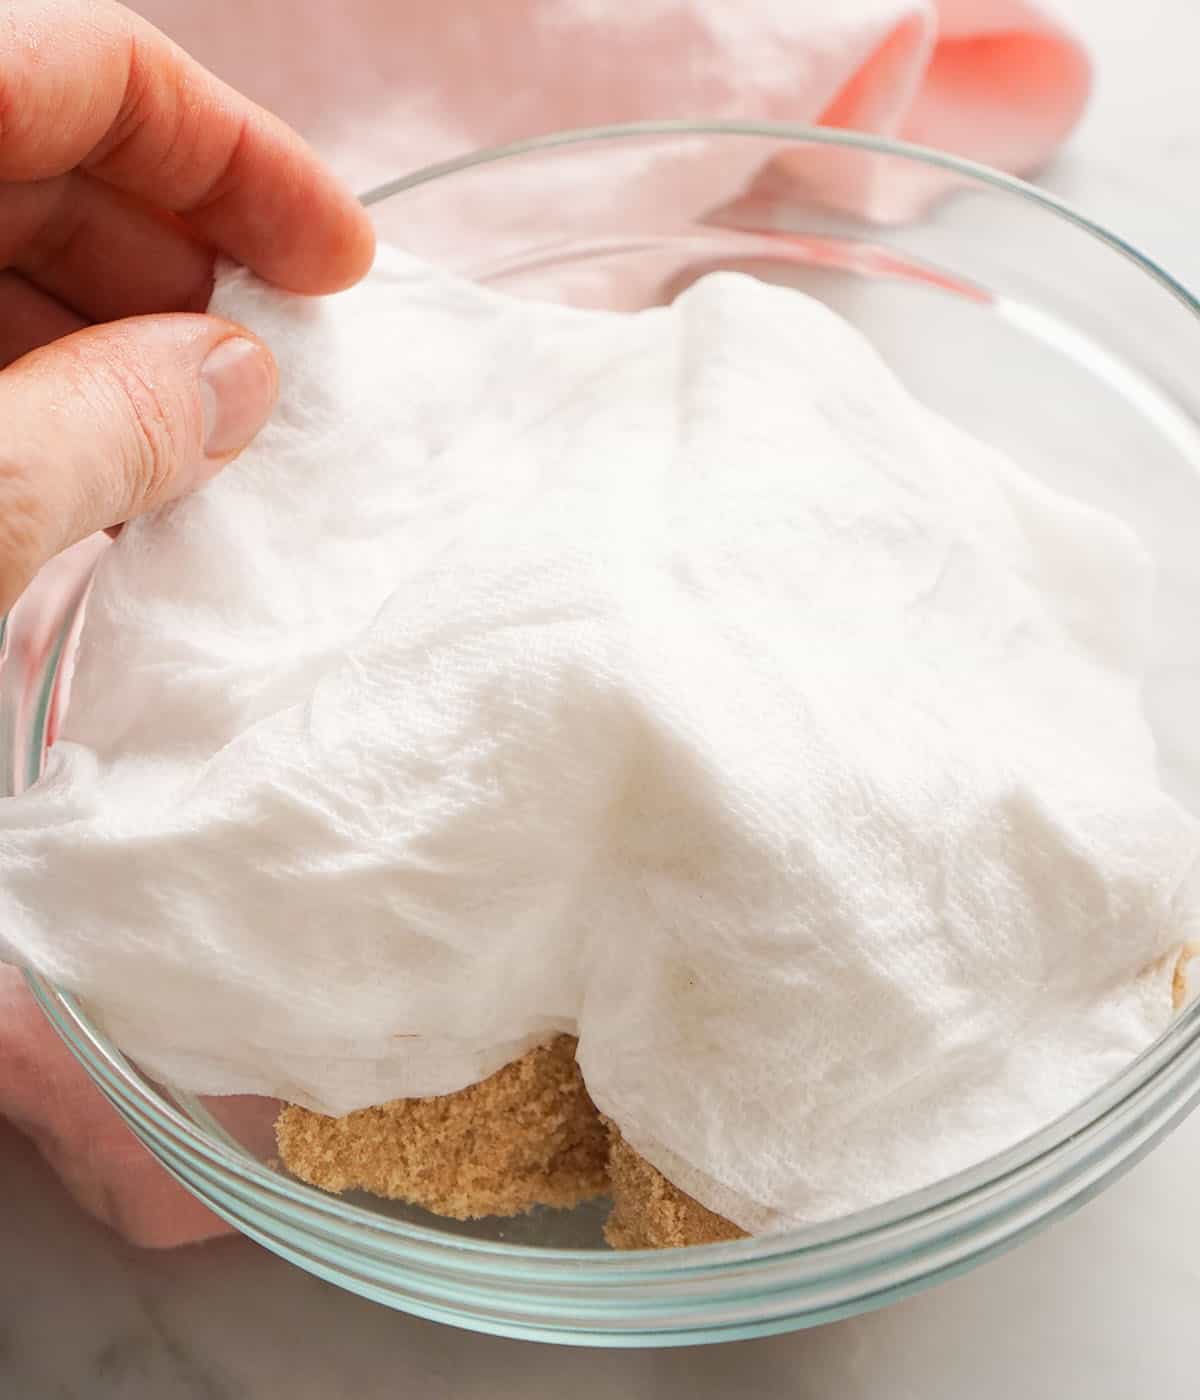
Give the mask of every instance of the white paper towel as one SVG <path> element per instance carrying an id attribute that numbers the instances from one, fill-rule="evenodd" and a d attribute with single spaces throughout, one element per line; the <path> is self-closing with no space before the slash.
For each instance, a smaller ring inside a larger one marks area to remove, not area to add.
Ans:
<path id="1" fill-rule="evenodd" d="M 1160 790 L 1138 685 L 1152 574 L 1122 525 L 1052 495 L 911 399 L 858 334 L 814 300 L 730 274 L 704 279 L 669 308 L 624 317 L 508 300 L 386 250 L 367 283 L 325 303 L 289 298 L 236 271 L 222 276 L 212 309 L 257 329 L 278 353 L 285 392 L 273 422 L 250 451 L 201 495 L 128 527 L 99 569 L 66 726 L 41 786 L 0 809 L 0 939 L 8 955 L 72 988 L 147 1070 L 197 1092 L 262 1091 L 331 1111 L 462 1087 L 558 1029 L 577 1030 L 588 1089 L 635 1146 L 702 1201 L 751 1231 L 831 1216 L 931 1181 L 1041 1126 L 1141 1050 L 1169 1019 L 1173 954 L 1195 928 L 1197 823 Z"/>

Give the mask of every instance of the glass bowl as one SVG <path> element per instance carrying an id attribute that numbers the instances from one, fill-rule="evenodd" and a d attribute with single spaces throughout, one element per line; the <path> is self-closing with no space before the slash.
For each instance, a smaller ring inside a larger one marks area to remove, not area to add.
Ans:
<path id="1" fill-rule="evenodd" d="M 1200 631 L 1191 624 L 1200 595 L 1200 388 L 1200 306 L 1173 278 L 1119 239 L 1035 188 L 939 154 L 838 131 L 675 123 L 566 134 L 452 161 L 396 181 L 368 196 L 383 237 L 516 294 L 637 306 L 668 298 L 705 270 L 731 266 L 808 290 L 860 325 L 919 398 L 1001 448 L 1056 488 L 1121 514 L 1140 534 L 1160 568 L 1146 697 L 1167 785 L 1200 813 L 1200 749 L 1193 720 L 1200 691 Z M 855 1216 L 783 1235 L 681 1250 L 613 1254 L 602 1247 L 602 1206 L 461 1224 L 367 1197 L 330 1197 L 289 1177 L 274 1159 L 272 1101 L 200 1099 L 148 1079 L 92 1024 L 79 1001 L 32 975 L 28 982 L 48 1017 L 135 1134 L 176 1178 L 250 1238 L 321 1277 L 398 1309 L 501 1335 L 595 1345 L 658 1345 L 715 1341 L 788 1330 L 875 1307 L 965 1270 L 1082 1204 L 1166 1135 L 1200 1099 L 1200 1003 L 1188 1006 L 1160 1039 L 1111 1083 L 1034 1136 L 952 1178 Z M 36 778 L 55 728 L 82 597 L 99 547 L 91 542 L 57 563 L 9 616 L 0 671 L 0 781 L 13 793 Z M 870 224 L 852 212 L 884 185 L 926 193 L 940 182 L 953 188 L 924 215 L 896 225 Z M 734 207 L 695 219 L 714 160 L 723 170 L 766 171 Z"/>

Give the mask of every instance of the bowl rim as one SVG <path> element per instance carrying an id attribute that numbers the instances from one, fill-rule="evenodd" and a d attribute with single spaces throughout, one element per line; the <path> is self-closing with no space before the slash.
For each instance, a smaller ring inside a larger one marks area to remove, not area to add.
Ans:
<path id="1" fill-rule="evenodd" d="M 359 197 L 366 208 L 396 195 L 456 174 L 519 157 L 584 144 L 619 142 L 640 137 L 689 136 L 739 136 L 838 147 L 908 160 L 974 180 L 1039 206 L 1089 234 L 1135 264 L 1199 317 L 1200 297 L 1144 251 L 1065 200 L 1021 178 L 946 151 L 894 138 L 841 128 L 769 121 L 668 119 L 618 123 L 562 130 L 473 151 L 428 165 L 374 186 Z"/>
<path id="2" fill-rule="evenodd" d="M 561 1280 L 565 1270 L 580 1282 L 719 1275 L 766 1263 L 798 1262 L 822 1275 L 829 1263 L 851 1264 L 850 1255 L 923 1251 L 999 1212 L 1014 1212 L 1052 1183 L 1071 1183 L 1081 1176 L 1081 1166 L 1105 1155 L 1110 1144 L 1152 1117 L 1157 1127 L 1145 1143 L 1129 1151 L 1130 1163 L 1200 1099 L 1200 999 L 1195 999 L 1141 1055 L 1069 1111 L 1014 1145 L 928 1186 L 831 1221 L 782 1232 L 680 1250 L 612 1252 L 514 1244 L 462 1236 L 378 1214 L 287 1177 L 209 1135 L 152 1087 L 92 1022 L 75 997 L 33 972 L 24 972 L 33 996 L 84 1068 L 123 1115 L 140 1119 L 176 1149 L 246 1183 L 264 1196 L 300 1208 L 333 1228 L 395 1241 L 410 1251 L 459 1256 L 486 1273 L 491 1260 L 507 1275 Z M 579 145 L 668 136 L 747 137 L 852 149 L 939 168 L 1011 195 L 1073 225 L 1131 262 L 1200 319 L 1200 299 L 1153 259 L 1067 202 L 1025 181 L 946 152 L 871 134 L 791 123 L 675 120 L 628 123 L 562 131 L 481 150 L 430 165 L 375 187 L 361 197 L 366 206 L 455 174 L 531 154 Z M 40 762 L 60 646 L 46 679 L 27 761 L 32 775 Z M 82 594 L 64 623 L 64 641 L 82 604 Z"/>

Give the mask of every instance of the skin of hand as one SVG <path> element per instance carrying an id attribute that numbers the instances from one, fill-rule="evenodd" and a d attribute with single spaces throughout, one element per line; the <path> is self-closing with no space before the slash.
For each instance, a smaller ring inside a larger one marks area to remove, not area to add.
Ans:
<path id="1" fill-rule="evenodd" d="M 0 618 L 6 613 L 44 562 L 82 538 L 164 504 L 206 481 L 246 445 L 269 416 L 277 391 L 277 372 L 268 348 L 239 326 L 205 315 L 216 257 L 222 253 L 290 291 L 323 295 L 353 284 L 366 273 L 375 250 L 371 223 L 360 205 L 294 132 L 217 80 L 140 17 L 109 0 L 0 0 Z"/>

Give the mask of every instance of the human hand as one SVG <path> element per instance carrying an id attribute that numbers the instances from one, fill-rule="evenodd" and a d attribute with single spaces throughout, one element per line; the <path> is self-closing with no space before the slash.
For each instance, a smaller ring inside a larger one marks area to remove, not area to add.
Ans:
<path id="1" fill-rule="evenodd" d="M 277 374 L 268 350 L 249 333 L 204 311 L 218 251 L 292 291 L 327 294 L 363 276 L 374 252 L 371 224 L 359 205 L 294 132 L 214 78 L 140 17 L 110 0 L 0 0 L 0 618 L 44 562 L 70 544 L 184 494 L 228 463 L 262 425 L 274 401 Z"/>

